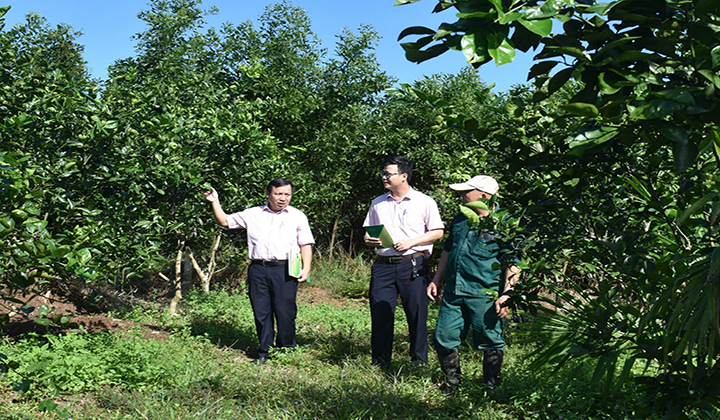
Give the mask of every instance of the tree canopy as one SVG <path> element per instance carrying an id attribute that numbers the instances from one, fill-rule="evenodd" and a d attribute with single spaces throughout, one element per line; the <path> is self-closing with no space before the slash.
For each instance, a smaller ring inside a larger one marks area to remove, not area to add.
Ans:
<path id="1" fill-rule="evenodd" d="M 708 413 L 720 405 L 716 390 L 720 377 L 716 344 L 719 339 L 717 218 L 720 211 L 718 172 L 720 137 L 719 124 L 720 19 L 717 1 L 620 0 L 602 4 L 593 0 L 524 1 L 441 1 L 434 12 L 455 8 L 457 20 L 434 29 L 413 26 L 400 33 L 400 39 L 416 35 L 417 39 L 403 43 L 408 59 L 419 62 L 452 50 L 461 51 L 472 65 L 512 63 L 516 49 L 538 51 L 528 77 L 534 83 L 533 91 L 516 90 L 506 104 L 506 122 L 493 132 L 473 130 L 474 118 L 467 116 L 463 126 L 483 141 L 498 144 L 501 156 L 494 170 L 503 174 L 510 207 L 523 216 L 529 296 L 540 287 L 553 291 L 560 299 L 548 301 L 556 309 L 527 328 L 529 336 L 546 342 L 536 353 L 537 364 L 562 363 L 571 358 L 584 358 L 596 365 L 596 381 L 604 383 L 605 394 L 613 394 L 613 385 L 627 381 L 632 368 L 645 365 L 645 375 L 634 379 L 648 394 L 647 412 L 657 409 L 673 419 L 695 409 Z M 561 30 L 553 34 L 553 20 Z"/>

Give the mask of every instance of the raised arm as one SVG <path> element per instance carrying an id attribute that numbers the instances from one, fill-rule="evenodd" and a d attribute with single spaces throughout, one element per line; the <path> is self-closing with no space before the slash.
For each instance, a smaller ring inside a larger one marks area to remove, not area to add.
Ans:
<path id="1" fill-rule="evenodd" d="M 205 192 L 204 195 L 206 200 L 211 203 L 214 217 L 217 223 L 222 226 L 228 228 L 227 215 L 222 208 L 219 202 L 219 196 L 216 190 L 215 190 L 211 186 L 211 190 Z"/>

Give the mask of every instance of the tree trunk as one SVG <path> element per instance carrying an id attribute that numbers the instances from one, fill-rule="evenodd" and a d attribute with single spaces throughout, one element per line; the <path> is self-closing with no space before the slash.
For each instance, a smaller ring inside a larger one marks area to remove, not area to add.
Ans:
<path id="1" fill-rule="evenodd" d="M 204 293 L 209 293 L 210 289 L 210 282 L 215 270 L 215 258 L 220 242 L 222 236 L 222 232 L 217 232 L 215 236 L 210 256 L 210 259 L 207 271 L 203 272 L 196 260 L 191 249 L 188 250 L 188 256 L 200 280 Z"/>
<path id="2" fill-rule="evenodd" d="M 335 241 L 338 225 L 339 221 L 339 217 L 335 219 L 334 223 L 330 240 L 329 249 L 329 260 L 332 260 Z"/>
<path id="3" fill-rule="evenodd" d="M 174 316 L 177 312 L 177 306 L 182 297 L 182 262 L 183 250 L 185 243 L 183 240 L 180 244 L 176 259 L 175 268 L 175 279 L 174 283 L 175 289 L 175 295 L 171 301 L 169 309 L 170 313 Z"/>

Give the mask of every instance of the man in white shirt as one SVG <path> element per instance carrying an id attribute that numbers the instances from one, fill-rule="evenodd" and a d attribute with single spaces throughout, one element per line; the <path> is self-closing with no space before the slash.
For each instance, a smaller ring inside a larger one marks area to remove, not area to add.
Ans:
<path id="1" fill-rule="evenodd" d="M 213 214 L 218 224 L 229 229 L 247 229 L 248 250 L 251 263 L 248 269 L 249 296 L 253 310 L 259 342 L 257 364 L 263 364 L 273 343 L 275 320 L 278 329 L 274 347 L 281 348 L 296 348 L 295 335 L 295 320 L 297 313 L 296 298 L 298 283 L 308 279 L 312 258 L 312 246 L 314 239 L 309 227 L 307 217 L 299 210 L 289 205 L 293 191 L 293 186 L 290 180 L 280 178 L 271 181 L 266 188 L 268 203 L 228 215 L 223 210 L 220 204 L 218 193 L 213 189 L 204 193 L 205 197 L 212 205 Z M 292 277 L 288 274 L 289 254 L 299 246 L 303 266 L 298 278 Z"/>
<path id="2" fill-rule="evenodd" d="M 392 156 L 383 161 L 381 177 L 384 186 L 389 192 L 374 199 L 362 226 L 384 225 L 393 240 L 392 248 L 383 248 L 380 239 L 365 235 L 365 245 L 375 248 L 375 261 L 372 266 L 369 296 L 370 300 L 372 325 L 371 342 L 373 364 L 386 369 L 390 367 L 394 332 L 394 316 L 399 294 L 408 320 L 411 363 L 417 366 L 427 362 L 428 344 L 427 324 L 428 300 L 425 290 L 428 267 L 427 258 L 431 255 L 434 241 L 443 237 L 444 226 L 435 201 L 428 196 L 413 189 L 409 184 L 412 175 L 413 163 L 403 156 Z"/>

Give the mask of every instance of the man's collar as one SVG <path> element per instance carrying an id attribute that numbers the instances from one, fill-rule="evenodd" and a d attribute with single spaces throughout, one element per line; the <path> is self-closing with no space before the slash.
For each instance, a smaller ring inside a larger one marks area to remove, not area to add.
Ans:
<path id="1" fill-rule="evenodd" d="M 412 199 L 414 195 L 415 196 L 417 192 L 410 186 L 407 192 L 403 198 L 401 199 L 403 200 L 408 199 Z M 397 201 L 389 190 L 386 196 L 386 199 L 391 199 Z"/>
<path id="2" fill-rule="evenodd" d="M 282 210 L 278 212 L 273 211 L 269 206 L 269 205 L 270 204 L 266 203 L 261 206 L 261 207 L 263 211 L 267 211 L 275 214 L 279 214 L 284 212 L 288 212 L 290 205 L 287 206 Z"/>

